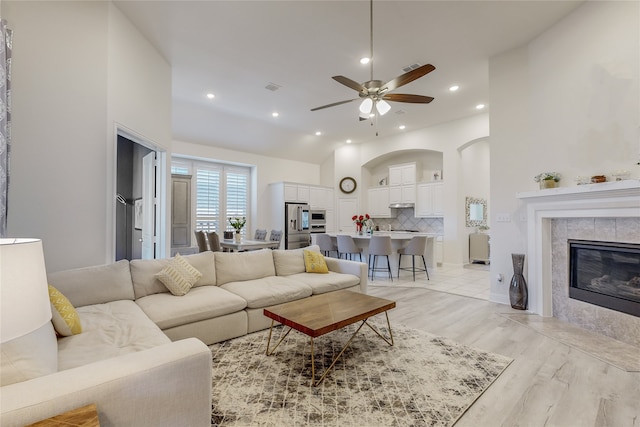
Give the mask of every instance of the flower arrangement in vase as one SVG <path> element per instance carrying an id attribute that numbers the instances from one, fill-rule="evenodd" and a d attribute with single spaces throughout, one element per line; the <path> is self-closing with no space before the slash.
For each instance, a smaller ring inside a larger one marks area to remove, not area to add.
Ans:
<path id="1" fill-rule="evenodd" d="M 553 188 L 557 187 L 557 183 L 561 180 L 561 176 L 558 172 L 545 172 L 539 174 L 534 177 L 534 180 L 539 183 L 540 189 Z"/>
<path id="2" fill-rule="evenodd" d="M 244 226 L 245 226 L 246 222 L 246 217 L 242 216 L 244 217 L 231 217 L 228 219 L 230 224 L 235 230 L 235 238 L 236 242 L 240 242 L 241 238 L 241 231 Z"/>
<path id="3" fill-rule="evenodd" d="M 363 215 L 355 215 L 351 218 L 356 225 L 356 230 L 358 234 L 362 234 L 362 228 L 363 226 L 367 226 L 371 223 L 371 219 L 368 213 Z"/>

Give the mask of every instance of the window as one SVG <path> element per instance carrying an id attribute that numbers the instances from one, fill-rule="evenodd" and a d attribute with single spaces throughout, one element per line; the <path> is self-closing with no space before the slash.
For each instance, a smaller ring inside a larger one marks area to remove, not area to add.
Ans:
<path id="1" fill-rule="evenodd" d="M 171 170 L 173 174 L 192 175 L 194 181 L 192 187 L 194 204 L 192 208 L 195 230 L 212 231 L 220 234 L 224 231 L 229 231 L 233 230 L 228 220 L 229 217 L 244 217 L 249 218 L 250 176 L 250 168 L 241 167 L 212 162 L 192 161 L 181 159 L 172 160 Z M 243 236 L 250 228 L 248 221 L 242 231 Z"/>

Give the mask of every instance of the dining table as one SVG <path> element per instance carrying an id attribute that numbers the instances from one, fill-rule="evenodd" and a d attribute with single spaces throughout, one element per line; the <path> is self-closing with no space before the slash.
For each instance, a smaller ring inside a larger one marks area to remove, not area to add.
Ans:
<path id="1" fill-rule="evenodd" d="M 272 249 L 277 249 L 280 245 L 279 241 L 262 240 L 242 239 L 238 242 L 234 239 L 225 239 L 220 241 L 220 245 L 223 250 L 225 249 L 233 252 L 234 251 L 240 252 L 241 251 L 247 251 L 258 250 L 267 248 Z"/>
<path id="2" fill-rule="evenodd" d="M 351 233 L 340 232 L 326 233 L 337 243 L 337 235 L 350 235 L 354 240 L 356 246 L 363 249 L 362 256 L 363 262 L 367 262 L 368 252 L 368 246 L 372 236 L 390 236 L 392 248 L 393 249 L 389 259 L 394 276 L 398 275 L 398 249 L 405 247 L 414 236 L 426 236 L 427 240 L 424 255 L 427 266 L 430 270 L 434 270 L 438 267 L 435 257 L 435 241 L 440 234 L 403 231 L 373 231 L 371 234 L 365 233 L 360 234 L 351 232 Z M 411 256 L 404 256 L 403 263 L 406 258 L 407 265 L 403 264 L 402 267 L 411 266 Z"/>

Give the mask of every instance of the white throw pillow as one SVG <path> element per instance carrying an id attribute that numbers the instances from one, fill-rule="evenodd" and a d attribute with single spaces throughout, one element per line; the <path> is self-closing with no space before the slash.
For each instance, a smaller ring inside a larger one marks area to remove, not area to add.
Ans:
<path id="1" fill-rule="evenodd" d="M 191 288 L 202 276 L 202 274 L 177 253 L 176 255 L 169 264 L 158 273 L 155 275 L 169 290 L 173 295 L 182 296 L 186 294 Z"/>

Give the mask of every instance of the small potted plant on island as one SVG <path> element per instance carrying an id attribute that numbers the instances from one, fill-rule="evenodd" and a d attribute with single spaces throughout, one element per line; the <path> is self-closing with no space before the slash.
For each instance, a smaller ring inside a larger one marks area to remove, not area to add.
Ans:
<path id="1" fill-rule="evenodd" d="M 553 188 L 557 187 L 557 183 L 560 181 L 561 175 L 556 172 L 545 172 L 541 173 L 534 177 L 534 180 L 539 183 L 541 189 Z"/>
<path id="2" fill-rule="evenodd" d="M 236 243 L 240 243 L 241 241 L 241 231 L 244 226 L 245 226 L 246 222 L 246 217 L 230 217 L 229 220 L 230 225 L 235 229 L 235 239 Z"/>

